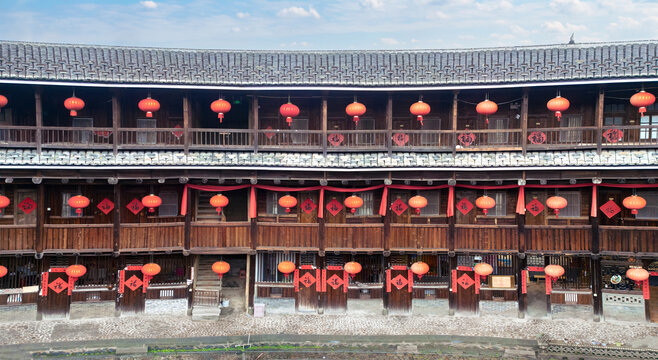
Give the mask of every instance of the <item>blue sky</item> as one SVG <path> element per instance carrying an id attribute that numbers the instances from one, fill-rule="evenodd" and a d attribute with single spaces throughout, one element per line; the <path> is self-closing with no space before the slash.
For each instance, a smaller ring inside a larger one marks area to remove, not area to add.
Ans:
<path id="1" fill-rule="evenodd" d="M 276 1 L 255 0 L 233 1 L 192 0 L 184 1 L 168 0 L 74 1 L 0 0 L 0 38 L 5 40 L 193 48 L 301 50 L 308 49 L 366 49 L 461 48 L 566 43 L 573 32 L 577 42 L 593 42 L 658 39 L 658 1 L 612 0 L 557 0 L 535 1 L 503 0 L 362 0 Z"/>

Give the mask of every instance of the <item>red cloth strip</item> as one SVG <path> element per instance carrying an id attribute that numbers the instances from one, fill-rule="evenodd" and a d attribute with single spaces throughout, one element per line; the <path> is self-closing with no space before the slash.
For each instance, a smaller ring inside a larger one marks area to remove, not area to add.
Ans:
<path id="1" fill-rule="evenodd" d="M 590 216 L 593 217 L 597 217 L 597 185 L 593 185 L 592 188 L 592 192 L 591 211 Z"/>
<path id="2" fill-rule="evenodd" d="M 230 191 L 242 189 L 250 187 L 251 185 L 222 186 L 208 185 L 200 185 L 186 184 L 182 195 L 181 212 L 182 217 L 187 214 L 187 204 L 188 190 L 189 188 L 197 190 L 208 191 L 219 191 L 217 192 L 226 191 Z"/>
<path id="3" fill-rule="evenodd" d="M 449 193 L 447 205 L 447 212 L 446 210 L 447 217 L 451 217 L 454 216 L 454 206 L 455 208 L 454 201 L 454 186 L 449 186 Z"/>
<path id="4" fill-rule="evenodd" d="M 516 213 L 521 215 L 525 215 L 525 197 L 524 186 L 520 186 L 517 201 L 516 209 Z"/>

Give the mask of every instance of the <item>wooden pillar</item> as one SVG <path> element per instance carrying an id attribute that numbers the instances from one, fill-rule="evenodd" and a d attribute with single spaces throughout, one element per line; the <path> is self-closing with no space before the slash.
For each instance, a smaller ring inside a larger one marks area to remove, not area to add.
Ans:
<path id="1" fill-rule="evenodd" d="M 596 103 L 595 116 L 596 134 L 597 138 L 596 142 L 597 146 L 597 153 L 601 154 L 602 138 L 603 117 L 604 109 L 604 89 L 600 87 Z"/>
<path id="2" fill-rule="evenodd" d="M 35 233 L 35 249 L 37 253 L 42 253 L 44 249 L 43 250 L 44 225 L 46 218 L 45 185 L 41 182 L 37 187 L 37 200 L 36 198 L 37 208 L 36 226 Z M 40 172 L 38 175 L 40 176 Z"/>
<path id="3" fill-rule="evenodd" d="M 189 152 L 190 139 L 190 135 L 189 131 L 191 118 L 190 114 L 189 93 L 183 94 L 183 129 L 184 137 L 183 135 L 184 147 L 184 153 L 187 155 Z"/>
<path id="4" fill-rule="evenodd" d="M 452 271 L 456 270 L 458 262 L 457 261 L 457 257 L 455 251 L 455 216 L 453 216 L 448 218 L 448 249 L 450 278 L 449 287 L 450 285 L 449 296 L 449 315 L 454 315 L 456 306 L 456 299 L 455 295 L 451 289 L 456 288 L 452 282 Z"/>
<path id="5" fill-rule="evenodd" d="M 527 267 L 526 252 L 525 218 L 525 215 L 516 214 L 518 229 L 518 256 L 516 269 L 517 287 L 518 311 L 518 318 L 525 318 L 526 311 L 527 307 L 526 302 L 526 294 L 523 294 L 522 287 L 523 270 Z"/>
<path id="6" fill-rule="evenodd" d="M 318 232 L 319 240 L 318 238 L 319 245 L 318 243 L 319 254 L 322 258 L 323 257 L 325 256 L 326 236 L 326 232 L 325 219 L 323 218 L 318 218 Z"/>
<path id="7" fill-rule="evenodd" d="M 318 311 L 319 315 L 324 313 L 327 306 L 327 293 L 325 292 L 317 292 L 318 300 Z M 320 256 L 318 257 L 317 268 L 320 269 L 326 269 L 326 257 L 324 256 Z M 315 280 L 320 282 L 320 279 Z"/>
<path id="8" fill-rule="evenodd" d="M 252 218 L 250 221 L 251 228 L 250 229 L 250 246 L 253 252 L 256 249 L 258 240 L 258 221 L 257 223 L 258 213 L 256 208 L 256 218 Z M 256 198 L 258 197 L 258 193 L 257 189 L 253 188 L 255 189 L 253 190 L 256 194 Z M 249 203 L 250 203 L 251 206 L 251 200 Z M 251 209 L 248 210 L 251 212 Z M 251 194 L 248 195 L 251 196 Z"/>
<path id="9" fill-rule="evenodd" d="M 528 94 L 529 92 L 527 88 L 523 90 L 521 113 L 521 138 L 522 152 L 524 156 L 526 153 L 528 138 L 527 124 L 528 120 L 528 107 L 529 99 Z"/>
<path id="10" fill-rule="evenodd" d="M 247 255 L 247 287 L 246 285 L 247 291 L 247 303 L 248 309 L 246 310 L 250 313 L 253 313 L 254 302 L 255 292 L 255 274 L 257 270 L 255 265 L 256 263 L 256 255 Z"/>
<path id="11" fill-rule="evenodd" d="M 599 221 L 599 217 L 590 217 L 591 231 L 591 250 L 592 254 L 591 259 L 591 274 L 593 302 L 593 313 L 594 321 L 600 321 L 602 313 L 602 277 L 600 255 L 600 244 Z M 599 198 L 598 193 L 596 193 L 597 199 Z"/>
<path id="12" fill-rule="evenodd" d="M 389 301 L 390 301 L 389 294 L 386 290 L 387 290 L 386 277 L 386 271 L 390 255 L 390 252 L 386 251 L 382 253 L 381 264 L 381 273 L 383 278 L 382 297 L 383 304 L 384 310 L 384 315 L 388 315 Z"/>
<path id="13" fill-rule="evenodd" d="M 382 246 L 384 250 L 390 252 L 391 244 L 391 212 L 389 208 L 388 210 L 389 204 L 388 199 L 382 199 L 386 204 L 387 209 L 386 214 L 383 218 L 383 233 Z"/>
<path id="14" fill-rule="evenodd" d="M 188 280 L 187 283 L 186 296 L 187 294 L 187 315 L 192 316 L 193 305 L 194 295 L 194 281 L 196 269 L 195 264 L 198 256 L 188 256 L 183 259 L 185 259 L 186 267 L 187 271 L 186 272 Z"/>
<path id="15" fill-rule="evenodd" d="M 191 246 L 191 229 L 192 207 L 192 194 L 188 188 L 188 195 L 186 200 L 187 202 L 186 206 L 187 208 L 187 212 L 185 216 L 184 231 L 184 250 L 189 251 Z"/>
<path id="16" fill-rule="evenodd" d="M 452 118 L 452 139 L 453 157 L 456 153 L 457 139 L 457 132 L 458 124 L 457 126 L 458 110 L 458 96 L 459 92 L 460 91 L 456 90 L 453 93 L 453 98 L 451 118 Z"/>
<path id="17" fill-rule="evenodd" d="M 322 145 L 323 153 L 326 157 L 327 151 L 327 142 L 328 138 L 327 129 L 327 120 L 328 116 L 327 99 L 327 95 L 325 91 L 322 96 L 321 111 L 321 115 Z"/>
<path id="18" fill-rule="evenodd" d="M 114 90 L 112 97 L 112 128 L 113 128 L 112 132 L 113 140 L 113 151 L 115 155 L 118 153 L 118 149 L 120 140 L 120 135 L 119 130 L 120 126 L 121 112 L 119 96 L 118 90 Z"/>
<path id="19" fill-rule="evenodd" d="M 393 155 L 392 154 L 392 126 L 393 128 L 392 120 L 393 108 L 392 110 L 393 102 L 392 97 L 392 93 L 388 93 L 385 118 L 386 122 L 386 131 L 387 129 L 386 136 L 387 136 L 386 140 L 386 144 L 389 156 Z"/>
<path id="20" fill-rule="evenodd" d="M 552 316 L 551 297 L 551 295 L 546 295 L 546 305 L 547 315 L 550 319 Z M 550 256 L 544 256 L 544 267 L 550 265 Z M 546 276 L 545 281 L 550 281 Z"/>
<path id="21" fill-rule="evenodd" d="M 255 94 L 252 98 L 251 108 L 252 132 L 253 147 L 254 153 L 258 153 L 258 143 L 259 115 L 259 111 L 258 98 Z"/>
<path id="22" fill-rule="evenodd" d="M 42 96 L 41 98 L 42 89 L 36 86 L 34 95 L 35 97 L 35 119 L 36 131 L 35 138 L 37 151 L 39 154 L 41 153 L 42 141 L 43 113 L 42 104 Z"/>
<path id="23" fill-rule="evenodd" d="M 114 195 L 113 202 L 114 200 L 113 221 L 113 252 L 115 256 L 119 256 L 120 246 L 120 234 L 121 212 L 121 187 L 118 183 L 113 186 Z"/>

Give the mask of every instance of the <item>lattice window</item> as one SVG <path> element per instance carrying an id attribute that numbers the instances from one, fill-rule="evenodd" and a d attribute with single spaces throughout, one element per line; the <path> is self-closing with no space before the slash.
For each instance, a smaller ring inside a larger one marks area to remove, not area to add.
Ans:
<path id="1" fill-rule="evenodd" d="M 637 218 L 646 219 L 654 219 L 658 218 L 658 191 L 638 191 L 637 194 L 645 199 L 647 203 L 645 208 L 638 210 Z"/>

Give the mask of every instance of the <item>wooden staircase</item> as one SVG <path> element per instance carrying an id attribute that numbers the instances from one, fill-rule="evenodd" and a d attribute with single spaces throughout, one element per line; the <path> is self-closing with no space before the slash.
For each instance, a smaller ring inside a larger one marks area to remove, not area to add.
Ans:
<path id="1" fill-rule="evenodd" d="M 218 275 L 212 271 L 212 265 L 217 259 L 211 256 L 200 256 L 195 260 L 196 272 L 194 284 L 194 292 L 192 310 L 192 320 L 219 320 L 219 316 L 221 312 L 221 283 L 218 278 Z"/>

